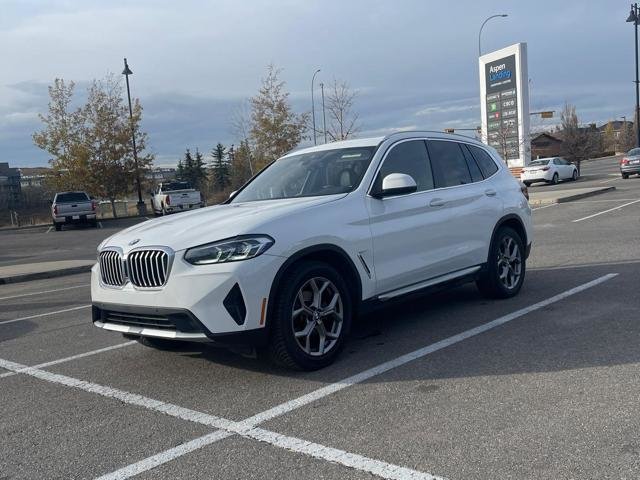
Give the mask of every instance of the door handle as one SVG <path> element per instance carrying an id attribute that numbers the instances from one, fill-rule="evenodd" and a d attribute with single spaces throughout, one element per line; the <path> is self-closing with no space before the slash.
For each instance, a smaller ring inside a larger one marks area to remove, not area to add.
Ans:
<path id="1" fill-rule="evenodd" d="M 445 200 L 441 198 L 435 198 L 431 200 L 429 204 L 430 207 L 440 207 L 445 205 Z"/>
<path id="2" fill-rule="evenodd" d="M 488 189 L 483 193 L 488 196 L 495 196 L 497 194 L 496 190 L 492 189 Z"/>

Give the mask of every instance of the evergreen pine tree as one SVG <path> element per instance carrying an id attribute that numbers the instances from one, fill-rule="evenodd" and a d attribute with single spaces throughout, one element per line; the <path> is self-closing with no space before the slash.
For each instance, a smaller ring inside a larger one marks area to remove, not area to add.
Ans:
<path id="1" fill-rule="evenodd" d="M 222 191 L 230 185 L 230 180 L 229 163 L 227 159 L 226 147 L 225 147 L 220 143 L 218 143 L 211 153 L 213 159 L 211 168 L 212 172 L 212 178 L 214 189 L 218 191 Z"/>

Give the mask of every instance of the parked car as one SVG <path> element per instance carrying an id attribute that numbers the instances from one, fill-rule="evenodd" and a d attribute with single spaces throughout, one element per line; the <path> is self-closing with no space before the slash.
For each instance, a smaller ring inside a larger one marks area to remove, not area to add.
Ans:
<path id="1" fill-rule="evenodd" d="M 51 209 L 53 224 L 56 231 L 60 231 L 65 224 L 89 224 L 95 227 L 97 226 L 97 219 L 96 215 L 97 205 L 86 192 L 78 191 L 62 192 L 56 193 L 52 202 Z"/>
<path id="2" fill-rule="evenodd" d="M 633 148 L 621 159 L 620 164 L 620 170 L 622 178 L 625 179 L 629 178 L 630 175 L 636 174 L 640 175 L 640 148 Z"/>
<path id="3" fill-rule="evenodd" d="M 205 205 L 200 192 L 194 189 L 188 182 L 180 181 L 173 181 L 166 183 L 160 183 L 152 194 L 152 207 L 156 215 L 166 215 L 172 213 L 189 210 L 196 208 L 201 208 Z"/>
<path id="4" fill-rule="evenodd" d="M 577 167 L 573 164 L 560 157 L 554 157 L 552 158 L 544 158 L 535 160 L 522 170 L 520 178 L 523 183 L 527 186 L 537 182 L 544 182 L 552 184 L 556 184 L 561 180 L 577 180 L 579 176 Z"/>
<path id="5" fill-rule="evenodd" d="M 98 264 L 93 268 L 91 285 L 94 325 L 160 348 L 175 340 L 208 341 L 231 344 L 250 344 L 266 351 L 279 365 L 310 370 L 330 365 L 344 345 L 353 319 L 369 306 L 435 287 L 475 281 L 482 294 L 501 299 L 517 295 L 523 283 L 532 240 L 531 210 L 521 187 L 494 149 L 463 136 L 427 132 L 403 132 L 384 137 L 337 142 L 292 152 L 272 163 L 237 192 L 224 204 L 132 227 L 109 238 L 99 246 Z"/>

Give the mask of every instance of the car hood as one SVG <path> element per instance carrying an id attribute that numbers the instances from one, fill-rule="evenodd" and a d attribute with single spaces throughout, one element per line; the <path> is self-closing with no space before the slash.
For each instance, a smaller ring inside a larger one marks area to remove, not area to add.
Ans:
<path id="1" fill-rule="evenodd" d="M 116 245 L 125 251 L 146 246 L 166 246 L 176 251 L 206 243 L 245 234 L 269 234 L 268 225 L 270 221 L 293 213 L 337 200 L 345 196 L 345 194 L 328 196 L 259 201 L 218 205 L 146 221 L 117 233 L 104 241 L 99 248 Z"/>

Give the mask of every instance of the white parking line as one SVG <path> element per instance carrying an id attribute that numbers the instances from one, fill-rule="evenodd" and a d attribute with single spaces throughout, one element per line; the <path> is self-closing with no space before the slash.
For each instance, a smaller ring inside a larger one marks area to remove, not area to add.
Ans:
<path id="1" fill-rule="evenodd" d="M 69 312 L 91 307 L 91 305 L 81 305 L 83 306 L 74 307 L 66 309 L 38 314 L 33 315 L 19 318 L 15 319 L 0 321 L 0 325 L 8 324 L 31 319 L 37 318 Z"/>
<path id="2" fill-rule="evenodd" d="M 51 232 L 49 231 L 51 231 L 53 227 L 51 226 L 50 226 L 45 233 L 47 233 L 47 234 Z"/>
<path id="3" fill-rule="evenodd" d="M 73 286 L 55 289 L 48 290 L 29 293 L 14 295 L 10 296 L 0 297 L 0 301 L 5 300 L 19 298 L 29 296 L 38 295 L 63 291 L 80 288 L 89 287 L 91 284 L 82 284 L 84 285 Z"/>
<path id="4" fill-rule="evenodd" d="M 558 203 L 554 203 L 552 204 L 546 205 L 530 209 L 533 211 L 534 211 L 547 208 L 552 207 L 559 205 Z"/>
<path id="5" fill-rule="evenodd" d="M 233 434 L 267 443 L 291 451 L 308 455 L 379 476 L 386 479 L 399 480 L 444 480 L 440 477 L 398 466 L 359 455 L 324 446 L 293 437 L 262 429 L 249 427 L 240 422 L 237 422 L 121 390 L 89 382 L 9 361 L 0 359 L 0 367 L 14 372 L 28 375 L 49 382 L 70 387 L 109 398 L 117 399 L 122 402 L 181 419 L 209 426 L 223 431 L 207 435 L 206 442 L 212 443 Z M 144 471 L 142 464 L 135 467 L 125 467 L 130 474 L 126 476 L 120 471 L 105 475 L 101 479 L 123 479 Z M 179 453 L 183 454 L 205 445 L 205 438 L 191 440 L 191 447 L 181 445 L 172 449 L 181 448 L 181 452 L 175 452 L 173 458 Z M 153 462 L 147 462 L 148 469 L 163 463 L 163 454 Z"/>
<path id="6" fill-rule="evenodd" d="M 27 368 L 36 368 L 40 369 L 64 363 L 83 358 L 125 347 L 139 343 L 136 341 L 129 341 L 126 342 L 103 348 L 90 351 L 59 359 L 39 364 Z M 0 374 L 0 378 L 3 378 L 15 375 L 22 372 L 14 371 L 11 371 Z"/>
<path id="7" fill-rule="evenodd" d="M 616 181 L 621 180 L 621 178 L 620 176 L 616 176 L 618 177 L 614 178 L 598 182 L 599 184 L 603 184 L 612 182 Z"/>
<path id="8" fill-rule="evenodd" d="M 103 229 L 103 225 L 102 222 L 98 222 L 99 228 L 102 229 Z"/>
<path id="9" fill-rule="evenodd" d="M 571 221 L 574 223 L 583 221 L 589 219 L 614 211 L 618 210 L 629 205 L 634 204 L 640 202 L 640 199 L 633 201 L 632 201 L 607 210 L 590 215 L 582 218 Z"/>
<path id="10" fill-rule="evenodd" d="M 190 441 L 105 475 L 100 479 L 125 479 L 151 469 L 224 438 L 233 433 L 293 451 L 320 458 L 388 478 L 404 480 L 411 479 L 437 479 L 438 477 L 382 462 L 262 429 L 255 427 L 260 423 L 270 420 L 351 386 L 365 381 L 373 377 L 480 334 L 605 282 L 618 275 L 611 273 L 476 327 L 383 363 L 377 366 L 257 414 L 239 423 L 133 394 L 33 368 L 0 359 L 0 367 L 55 383 L 61 384 L 121 400 L 126 403 L 140 406 L 187 420 L 204 424 L 223 430 Z"/>

